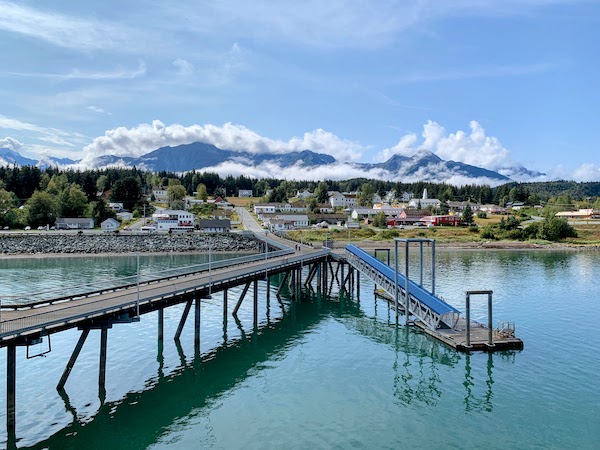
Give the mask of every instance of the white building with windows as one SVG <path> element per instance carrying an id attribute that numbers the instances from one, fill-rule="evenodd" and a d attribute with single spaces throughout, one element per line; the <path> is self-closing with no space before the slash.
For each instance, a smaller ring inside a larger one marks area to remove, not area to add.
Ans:
<path id="1" fill-rule="evenodd" d="M 152 190 L 152 194 L 156 200 L 157 201 L 168 201 L 168 198 L 167 189 L 163 187 L 153 187 Z"/>
<path id="2" fill-rule="evenodd" d="M 157 231 L 194 231 L 194 216 L 191 212 L 182 210 L 161 210 L 154 213 L 152 217 L 157 227 Z"/>
<path id="3" fill-rule="evenodd" d="M 248 190 L 240 189 L 238 192 L 238 197 L 243 198 L 248 198 L 252 197 L 253 193 L 252 189 Z"/>
<path id="4" fill-rule="evenodd" d="M 309 221 L 308 215 L 280 214 L 271 217 L 265 221 L 265 225 L 272 231 L 276 231 L 291 230 L 295 229 L 308 227 Z"/>
<path id="5" fill-rule="evenodd" d="M 423 192 L 422 198 L 418 199 L 414 198 L 410 200 L 408 204 L 409 208 L 414 209 L 423 209 L 427 208 L 431 206 L 437 209 L 441 206 L 441 201 L 438 199 L 432 199 L 428 198 L 427 193 L 426 187 Z"/>
<path id="6" fill-rule="evenodd" d="M 337 207 L 348 208 L 354 208 L 358 203 L 359 192 L 347 192 L 329 191 L 329 202 L 333 208 Z"/>

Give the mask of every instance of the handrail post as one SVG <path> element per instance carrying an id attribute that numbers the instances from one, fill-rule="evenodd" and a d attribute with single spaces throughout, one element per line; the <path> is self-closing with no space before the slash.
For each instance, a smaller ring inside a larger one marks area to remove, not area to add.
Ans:
<path id="1" fill-rule="evenodd" d="M 405 325 L 409 325 L 410 306 L 409 287 L 409 245 L 410 245 L 409 241 L 406 241 L 405 246 L 405 278 L 406 276 L 405 285 Z"/>
<path id="2" fill-rule="evenodd" d="M 435 271 L 436 263 L 435 240 L 431 239 L 432 249 L 432 284 L 431 291 L 434 296 L 435 294 Z"/>
<path id="3" fill-rule="evenodd" d="M 470 294 L 468 291 L 466 294 L 466 347 L 469 348 L 471 347 L 470 336 L 470 305 Z"/>
<path id="4" fill-rule="evenodd" d="M 492 293 L 491 290 L 488 294 L 488 346 L 493 346 L 493 331 L 492 326 L 493 328 L 492 321 Z"/>
<path id="5" fill-rule="evenodd" d="M 398 280 L 398 241 L 396 240 L 394 241 L 395 247 L 395 270 L 394 274 L 395 280 L 395 321 L 396 327 L 398 324 L 399 293 Z"/>

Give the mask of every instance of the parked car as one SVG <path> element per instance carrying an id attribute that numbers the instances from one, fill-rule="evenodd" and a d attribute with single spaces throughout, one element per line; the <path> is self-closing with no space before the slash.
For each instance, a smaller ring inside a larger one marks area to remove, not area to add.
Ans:
<path id="1" fill-rule="evenodd" d="M 9 230 L 9 226 L 5 226 L 4 225 L 3 230 Z"/>
<path id="2" fill-rule="evenodd" d="M 27 226 L 23 229 L 26 231 L 30 231 L 31 230 L 31 226 Z"/>
<path id="3" fill-rule="evenodd" d="M 37 230 L 38 230 L 42 231 L 40 230 L 44 230 L 47 228 L 43 226 L 38 226 Z"/>

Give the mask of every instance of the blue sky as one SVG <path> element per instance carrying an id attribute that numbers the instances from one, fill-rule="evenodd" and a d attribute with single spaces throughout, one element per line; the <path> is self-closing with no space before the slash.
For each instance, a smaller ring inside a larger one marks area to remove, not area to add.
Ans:
<path id="1" fill-rule="evenodd" d="M 55 155 L 87 160 L 103 154 L 138 155 L 164 145 L 174 145 L 200 139 L 234 149 L 248 148 L 257 152 L 282 152 L 304 148 L 329 153 L 344 161 L 379 162 L 394 153 L 411 154 L 424 147 L 443 157 L 498 170 L 519 164 L 557 177 L 585 181 L 600 180 L 600 162 L 598 158 L 600 103 L 598 48 L 600 41 L 600 1 L 521 0 L 423 0 L 233 1 L 43 1 L 0 1 L 0 143 L 28 156 Z"/>

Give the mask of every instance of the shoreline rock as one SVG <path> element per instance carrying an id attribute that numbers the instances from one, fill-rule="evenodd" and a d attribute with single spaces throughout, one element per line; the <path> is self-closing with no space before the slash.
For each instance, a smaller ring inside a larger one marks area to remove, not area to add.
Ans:
<path id="1" fill-rule="evenodd" d="M 259 242 L 252 238 L 235 234 L 203 234 L 191 233 L 168 235 L 160 234 L 138 235 L 111 234 L 107 235 L 43 235 L 1 236 L 0 241 L 0 254 L 7 255 L 66 254 L 104 254 L 108 253 L 155 252 L 163 253 L 180 252 L 199 252 L 212 250 L 216 252 L 249 251 L 259 251 Z"/>

